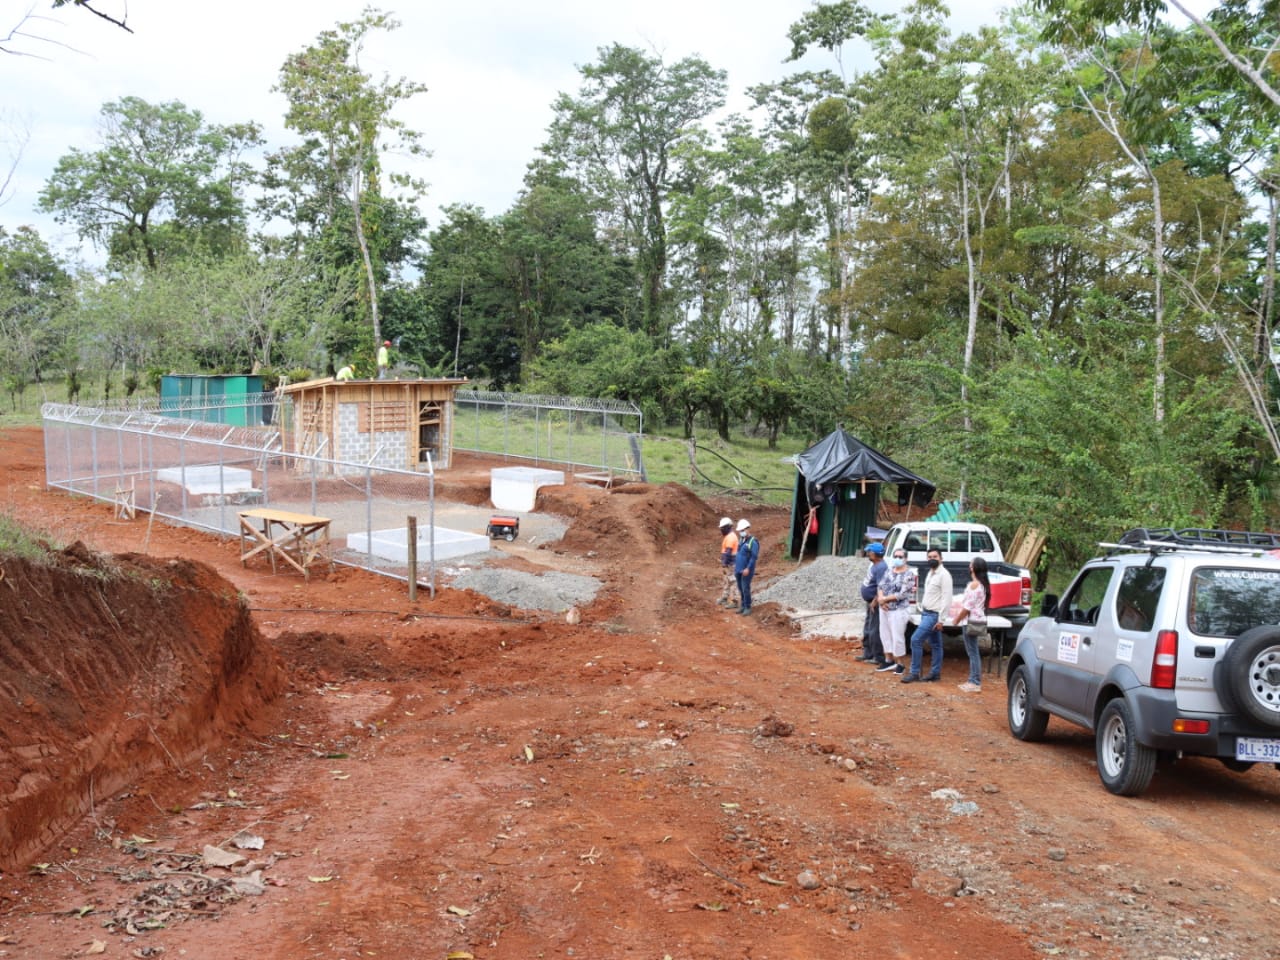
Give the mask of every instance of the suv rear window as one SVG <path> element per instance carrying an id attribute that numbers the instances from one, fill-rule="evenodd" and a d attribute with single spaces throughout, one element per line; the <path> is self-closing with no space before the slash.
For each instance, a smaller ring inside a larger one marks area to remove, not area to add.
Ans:
<path id="1" fill-rule="evenodd" d="M 1200 567 L 1191 576 L 1189 606 L 1187 620 L 1192 631 L 1200 635 L 1234 638 L 1252 627 L 1264 624 L 1280 624 L 1280 571 L 1231 567 Z"/>

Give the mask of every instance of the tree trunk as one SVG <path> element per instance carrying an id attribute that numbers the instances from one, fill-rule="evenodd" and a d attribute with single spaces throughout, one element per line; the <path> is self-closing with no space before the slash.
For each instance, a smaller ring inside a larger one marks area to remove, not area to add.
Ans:
<path id="1" fill-rule="evenodd" d="M 370 252 L 364 228 L 360 198 L 363 180 L 362 175 L 358 172 L 352 177 L 351 202 L 357 239 L 365 272 L 368 288 L 373 339 L 374 344 L 382 343 L 378 305 L 377 286 Z"/>

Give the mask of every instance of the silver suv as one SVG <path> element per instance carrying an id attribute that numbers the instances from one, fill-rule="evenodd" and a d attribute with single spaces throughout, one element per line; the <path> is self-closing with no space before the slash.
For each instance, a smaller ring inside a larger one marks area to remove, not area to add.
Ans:
<path id="1" fill-rule="evenodd" d="M 1051 714 L 1095 731 L 1098 773 L 1105 787 L 1116 795 L 1137 796 L 1148 787 L 1158 762 L 1188 754 L 1218 757 L 1230 770 L 1245 771 L 1256 762 L 1280 763 L 1280 535 L 1201 529 L 1129 531 L 1118 544 L 1100 544 L 1108 553 L 1085 564 L 1061 599 L 1046 595 L 1042 615 L 1027 622 L 1008 664 L 1008 723 L 1013 736 L 1030 742 L 1043 738 Z"/>

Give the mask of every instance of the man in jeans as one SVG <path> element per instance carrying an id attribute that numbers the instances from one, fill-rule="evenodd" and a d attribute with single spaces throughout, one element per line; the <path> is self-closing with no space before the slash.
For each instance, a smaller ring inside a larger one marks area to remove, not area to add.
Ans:
<path id="1" fill-rule="evenodd" d="M 953 586 L 951 574 L 943 565 L 941 551 L 935 547 L 927 550 L 928 571 L 920 604 L 921 617 L 919 626 L 911 637 L 911 660 L 910 671 L 900 682 L 909 683 L 922 680 L 934 682 L 939 680 L 943 655 L 942 635 L 938 627 L 939 618 L 947 612 L 953 600 Z M 925 641 L 929 643 L 931 654 L 931 673 L 925 677 L 921 676 L 923 649 Z"/>
<path id="2" fill-rule="evenodd" d="M 873 662 L 878 667 L 886 664 L 879 626 L 879 610 L 876 600 L 878 588 L 888 568 L 883 558 L 884 550 L 883 544 L 876 542 L 869 545 L 865 551 L 870 561 L 869 568 L 860 588 L 860 595 L 867 605 L 862 642 L 862 655 L 857 659 L 862 662 Z"/>

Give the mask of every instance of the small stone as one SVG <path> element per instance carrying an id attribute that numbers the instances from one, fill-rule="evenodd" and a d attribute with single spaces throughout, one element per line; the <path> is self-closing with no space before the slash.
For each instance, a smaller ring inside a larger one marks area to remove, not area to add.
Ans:
<path id="1" fill-rule="evenodd" d="M 1067 853 L 1065 849 L 1056 847 L 1048 849 L 1047 854 L 1048 858 L 1056 862 L 1061 862 L 1066 859 Z"/>
<path id="2" fill-rule="evenodd" d="M 991 794 L 999 793 L 999 787 L 995 784 L 987 783 L 989 784 L 983 784 L 981 789 L 984 793 Z"/>
<path id="3" fill-rule="evenodd" d="M 857 769 L 857 762 L 851 758 L 844 758 L 842 766 L 848 771 L 853 771 Z"/>
<path id="4" fill-rule="evenodd" d="M 821 882 L 818 876 L 812 870 L 803 870 L 796 878 L 797 885 L 802 889 L 807 890 L 813 890 L 817 889 L 821 886 Z"/>

